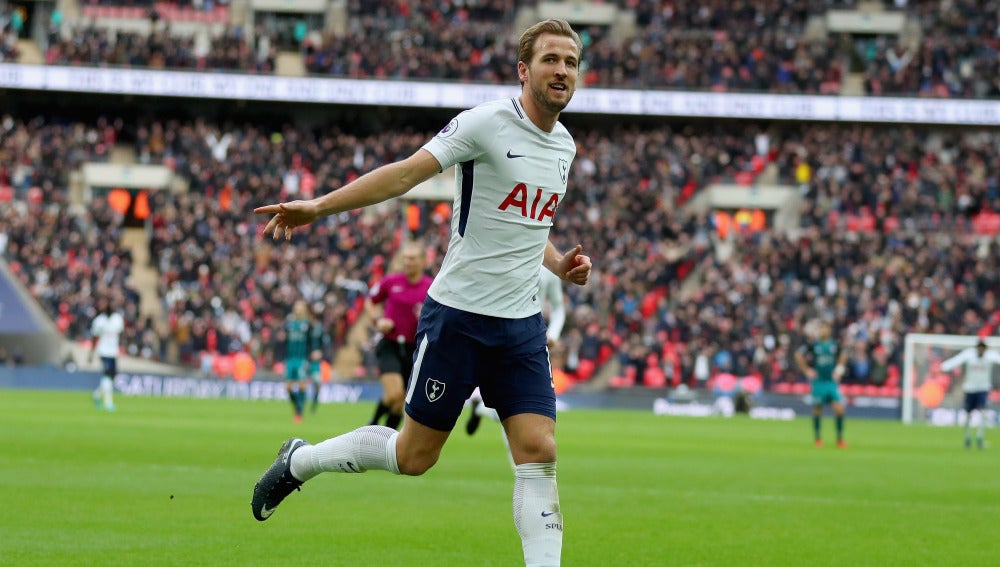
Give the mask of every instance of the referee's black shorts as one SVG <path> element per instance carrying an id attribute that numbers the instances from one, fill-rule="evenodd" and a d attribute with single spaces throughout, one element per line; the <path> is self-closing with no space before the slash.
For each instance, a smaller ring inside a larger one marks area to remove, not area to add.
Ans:
<path id="1" fill-rule="evenodd" d="M 383 336 L 376 346 L 375 352 L 380 374 L 395 373 L 402 375 L 404 388 L 408 383 L 413 364 L 413 359 L 416 348 L 415 343 L 402 343 Z"/>

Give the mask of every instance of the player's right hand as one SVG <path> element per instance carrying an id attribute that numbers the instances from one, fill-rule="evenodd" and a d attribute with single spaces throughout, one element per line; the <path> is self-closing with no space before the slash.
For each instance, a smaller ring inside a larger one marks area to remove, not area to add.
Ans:
<path id="1" fill-rule="evenodd" d="M 254 209 L 254 214 L 270 214 L 274 215 L 262 231 L 264 235 L 272 234 L 275 240 L 283 236 L 286 240 L 290 240 L 293 228 L 311 223 L 320 217 L 317 205 L 313 200 L 307 201 L 297 200 L 290 202 L 264 206 Z"/>

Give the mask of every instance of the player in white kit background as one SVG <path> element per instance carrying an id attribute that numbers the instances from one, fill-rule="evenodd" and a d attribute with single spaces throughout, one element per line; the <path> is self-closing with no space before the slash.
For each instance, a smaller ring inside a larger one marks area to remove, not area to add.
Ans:
<path id="1" fill-rule="evenodd" d="M 337 190 L 317 198 L 259 207 L 254 213 L 273 215 L 263 233 L 289 239 L 293 229 L 330 215 L 378 203 L 400 195 L 452 165 L 457 166 L 451 240 L 441 270 L 431 286 L 419 319 L 414 367 L 406 395 L 406 419 L 400 432 L 384 426 L 367 426 L 313 445 L 295 437 L 284 442 L 274 462 L 255 484 L 251 506 L 256 519 L 265 521 L 288 494 L 322 472 L 358 473 L 373 469 L 420 476 L 434 465 L 471 392 L 479 385 L 485 402 L 497 410 L 510 443 L 510 451 L 516 466 L 512 510 L 526 566 L 553 566 L 561 563 L 563 521 L 556 483 L 555 401 L 537 284 L 540 265 L 572 284 L 586 285 L 592 264 L 579 245 L 562 254 L 547 238 L 558 206 L 566 191 L 576 144 L 557 118 L 573 96 L 578 76 L 582 42 L 565 20 L 542 21 L 524 32 L 519 43 L 517 73 L 523 89 L 518 97 L 489 102 L 459 114 L 418 151 L 405 160 L 380 167 Z"/>
<path id="2" fill-rule="evenodd" d="M 111 301 L 107 298 L 101 298 L 98 303 L 98 313 L 92 321 L 91 328 L 92 343 L 88 363 L 92 363 L 95 351 L 100 358 L 102 366 L 102 376 L 98 386 L 93 392 L 94 407 L 108 411 L 115 411 L 113 396 L 113 381 L 117 373 L 117 361 L 120 349 L 120 337 L 126 328 L 122 314 L 113 310 Z"/>
<path id="3" fill-rule="evenodd" d="M 948 372 L 964 364 L 964 378 L 963 382 L 964 402 L 964 407 L 966 414 L 964 443 L 966 448 L 970 448 L 972 443 L 971 432 L 972 416 L 974 412 L 979 411 L 979 425 L 977 437 L 977 445 L 980 450 L 985 448 L 986 409 L 988 400 L 988 394 L 992 387 L 992 368 L 994 364 L 1000 364 L 1000 353 L 988 350 L 984 341 L 980 340 L 976 347 L 964 349 L 956 355 L 944 361 L 941 365 L 941 371 Z"/>

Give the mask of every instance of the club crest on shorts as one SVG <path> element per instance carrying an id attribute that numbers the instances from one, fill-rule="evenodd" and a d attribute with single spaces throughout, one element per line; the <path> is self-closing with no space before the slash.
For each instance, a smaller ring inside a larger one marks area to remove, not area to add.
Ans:
<path id="1" fill-rule="evenodd" d="M 446 384 L 440 381 L 434 379 L 428 378 L 425 384 L 425 395 L 430 402 L 435 402 L 443 396 L 446 386 Z"/>

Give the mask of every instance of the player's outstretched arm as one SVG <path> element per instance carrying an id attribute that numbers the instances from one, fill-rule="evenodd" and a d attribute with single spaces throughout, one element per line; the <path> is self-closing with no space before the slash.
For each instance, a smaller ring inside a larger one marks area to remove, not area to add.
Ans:
<path id="1" fill-rule="evenodd" d="M 941 363 L 940 368 L 941 372 L 948 372 L 972 359 L 975 355 L 975 350 L 971 348 L 967 348 L 962 350 L 957 354 L 949 358 Z"/>
<path id="2" fill-rule="evenodd" d="M 581 254 L 582 245 L 577 245 L 567 253 L 561 254 L 549 240 L 543 258 L 543 265 L 561 279 L 582 286 L 588 282 L 592 267 L 591 257 Z"/>
<path id="3" fill-rule="evenodd" d="M 274 215 L 263 230 L 264 235 L 272 234 L 275 239 L 283 237 L 290 240 L 293 228 L 308 224 L 330 215 L 375 204 L 403 194 L 440 171 L 441 167 L 436 158 L 426 150 L 420 149 L 407 159 L 380 167 L 336 190 L 311 200 L 299 200 L 259 207 L 254 210 L 254 214 L 270 214 Z"/>

